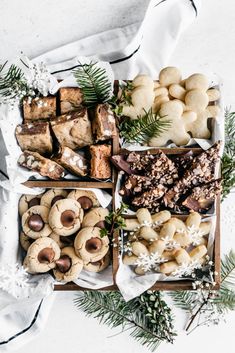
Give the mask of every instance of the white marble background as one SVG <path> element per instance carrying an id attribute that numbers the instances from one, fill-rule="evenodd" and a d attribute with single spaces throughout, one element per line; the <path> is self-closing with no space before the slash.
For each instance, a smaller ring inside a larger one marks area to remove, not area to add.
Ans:
<path id="1" fill-rule="evenodd" d="M 145 0 L 95 0 L 68 0 L 64 1 L 46 0 L 37 1 L 33 0 L 0 0 L 0 61 L 13 57 L 22 51 L 27 55 L 32 57 L 71 41 L 108 29 L 126 25 L 142 20 L 144 13 L 149 1 Z M 235 23 L 234 18 L 235 4 L 234 0 L 202 0 L 203 5 L 199 17 L 181 38 L 169 64 L 177 66 L 186 74 L 198 71 L 211 71 L 216 72 L 222 77 L 224 82 L 225 104 L 235 109 L 235 44 Z M 77 310 L 73 303 L 75 293 L 60 292 L 55 294 L 55 301 L 47 324 L 43 332 L 33 341 L 20 349 L 17 353 L 65 352 L 98 353 L 143 353 L 149 351 L 132 340 L 127 333 L 114 336 L 119 330 L 112 330 L 98 323 L 95 319 L 87 318 L 82 312 Z M 174 345 L 162 344 L 158 350 L 159 353 L 192 353 L 212 351 L 218 353 L 226 349 L 233 350 L 229 345 L 233 338 L 235 326 L 235 313 L 229 314 L 226 322 L 217 327 L 202 328 L 187 336 L 182 330 L 184 322 L 184 315 L 178 309 L 175 313 L 179 335 Z M 225 252 L 234 246 L 235 196 L 233 192 L 222 206 L 222 248 Z"/>

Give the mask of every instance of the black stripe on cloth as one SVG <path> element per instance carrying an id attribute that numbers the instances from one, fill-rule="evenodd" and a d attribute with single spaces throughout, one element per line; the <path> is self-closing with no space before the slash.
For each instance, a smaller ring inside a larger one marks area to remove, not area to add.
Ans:
<path id="1" fill-rule="evenodd" d="M 18 337 L 26 332 L 33 326 L 36 321 L 42 304 L 43 300 L 44 299 L 42 299 L 37 309 L 33 319 L 28 327 L 27 327 L 13 336 L 8 339 L 4 341 L 0 342 L 0 345 L 3 345 L 8 343 Z"/>
<path id="2" fill-rule="evenodd" d="M 4 177 L 5 178 L 9 180 L 9 178 L 7 174 L 2 170 L 0 168 L 0 175 L 1 173 Z"/>
<path id="3" fill-rule="evenodd" d="M 141 43 L 132 53 L 125 57 L 114 60 L 108 63 L 112 64 L 111 65 L 119 63 L 125 61 L 129 59 L 137 53 L 141 46 Z M 81 65 L 76 65 L 76 66 L 65 69 L 59 70 L 51 73 L 51 74 L 55 74 L 57 73 L 69 71 L 80 66 Z M 189 0 L 193 7 L 195 11 L 197 17 L 197 9 L 195 4 L 193 0 Z M 163 3 L 167 1 L 168 0 L 163 0 L 154 5 L 154 8 Z"/>

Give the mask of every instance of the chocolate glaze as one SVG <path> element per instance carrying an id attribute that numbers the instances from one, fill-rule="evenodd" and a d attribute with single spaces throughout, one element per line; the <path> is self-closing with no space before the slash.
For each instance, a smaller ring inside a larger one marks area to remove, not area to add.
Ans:
<path id="1" fill-rule="evenodd" d="M 93 226 L 101 228 L 106 228 L 105 222 L 106 221 L 102 220 L 98 222 Z"/>
<path id="2" fill-rule="evenodd" d="M 66 227 L 70 227 L 74 225 L 75 221 L 75 215 L 74 211 L 70 210 L 65 210 L 67 211 L 62 212 L 61 217 L 60 219 L 63 226 Z"/>
<path id="3" fill-rule="evenodd" d="M 31 215 L 28 219 L 28 225 L 30 229 L 36 232 L 38 232 L 42 230 L 44 226 L 44 224 L 43 220 L 41 216 L 37 214 L 35 214 Z"/>
<path id="4" fill-rule="evenodd" d="M 51 202 L 51 206 L 52 206 L 59 200 L 65 199 L 65 197 L 61 195 L 58 195 L 54 197 Z"/>
<path id="5" fill-rule="evenodd" d="M 53 249 L 49 247 L 47 247 L 43 249 L 38 253 L 38 261 L 41 263 L 51 263 L 54 259 L 55 253 Z"/>
<path id="6" fill-rule="evenodd" d="M 28 207 L 30 208 L 37 205 L 40 205 L 40 198 L 36 197 L 32 199 L 28 202 Z"/>
<path id="7" fill-rule="evenodd" d="M 102 240 L 100 238 L 96 237 L 92 237 L 92 238 L 86 241 L 86 243 L 85 247 L 88 252 L 93 253 L 99 252 L 102 246 Z"/>
<path id="8" fill-rule="evenodd" d="M 85 196 L 83 196 L 77 199 L 78 203 L 79 202 L 81 206 L 84 210 L 88 210 L 92 208 L 93 204 L 92 200 L 89 198 Z"/>
<path id="9" fill-rule="evenodd" d="M 60 272 L 65 273 L 71 268 L 72 264 L 71 258 L 67 255 L 62 255 L 56 262 L 56 267 Z"/>

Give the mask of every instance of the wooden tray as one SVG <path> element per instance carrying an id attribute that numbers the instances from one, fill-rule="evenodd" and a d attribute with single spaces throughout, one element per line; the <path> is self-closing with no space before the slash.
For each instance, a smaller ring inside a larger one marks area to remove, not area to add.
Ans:
<path id="1" fill-rule="evenodd" d="M 67 180 L 56 181 L 46 180 L 30 180 L 24 183 L 24 185 L 30 187 L 53 188 L 88 188 L 95 188 L 109 190 L 113 197 L 113 207 L 114 205 L 114 197 L 117 174 L 116 170 L 113 166 L 112 173 L 112 182 L 102 182 Z M 215 271 L 218 273 L 215 277 L 216 284 L 214 288 L 219 290 L 220 286 L 220 197 L 217 197 L 216 202 L 216 226 L 215 231 L 214 254 Z M 154 290 L 192 290 L 192 280 L 180 280 L 176 281 L 157 281 L 151 289 Z M 160 150 L 169 155 L 178 155 L 192 150 L 194 155 L 198 154 L 203 150 L 200 148 L 158 148 L 154 149 L 151 149 L 151 154 L 156 154 Z M 113 247 L 113 260 L 112 264 L 113 270 L 114 285 L 102 288 L 98 290 L 107 291 L 118 290 L 115 280 L 119 265 L 119 260 L 118 256 L 119 252 L 118 247 Z M 90 290 L 87 288 L 81 287 L 73 283 L 63 284 L 55 285 L 54 289 L 57 291 Z M 130 152 L 124 149 L 119 149 L 118 137 L 113 140 L 113 154 L 119 154 L 117 153 L 125 154 Z M 185 215 L 173 215 L 180 218 L 185 218 Z M 115 234 L 115 238 L 117 242 L 118 234 Z M 141 151 L 137 153 L 146 153 L 146 151 Z"/>

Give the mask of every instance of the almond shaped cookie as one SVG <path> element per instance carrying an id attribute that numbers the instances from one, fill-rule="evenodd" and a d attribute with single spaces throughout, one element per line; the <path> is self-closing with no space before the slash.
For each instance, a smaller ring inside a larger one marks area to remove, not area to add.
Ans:
<path id="1" fill-rule="evenodd" d="M 23 195 L 20 197 L 19 204 L 19 213 L 21 217 L 27 210 L 33 206 L 40 205 L 42 194 L 38 195 Z"/>
<path id="2" fill-rule="evenodd" d="M 96 207 L 100 206 L 100 204 L 94 192 L 93 192 L 89 190 L 80 190 L 76 189 L 78 190 L 74 190 L 68 194 L 68 198 L 70 199 L 74 199 L 79 202 L 82 208 L 86 211 L 90 210 L 92 207 Z"/>
<path id="3" fill-rule="evenodd" d="M 29 237 L 36 239 L 49 236 L 51 234 L 52 230 L 48 223 L 49 210 L 46 206 L 37 205 L 30 208 L 23 214 L 22 219 L 22 224 L 23 232 Z"/>
<path id="4" fill-rule="evenodd" d="M 79 231 L 75 239 L 74 244 L 75 251 L 78 256 L 85 262 L 95 262 L 101 260 L 105 256 L 109 249 L 109 239 L 107 236 L 101 237 L 100 232 L 101 228 L 95 227 L 85 227 Z"/>
<path id="5" fill-rule="evenodd" d="M 55 277 L 57 281 L 70 282 L 78 278 L 79 275 L 83 268 L 83 261 L 76 254 L 73 247 L 66 247 L 62 249 L 60 258 L 56 261 L 56 266 L 54 270 L 53 271 Z"/>
<path id="6" fill-rule="evenodd" d="M 44 238 L 40 238 L 34 241 L 34 242 L 28 249 L 26 257 L 24 261 L 23 265 L 29 273 L 44 273 L 49 271 L 55 267 L 56 265 L 55 261 L 59 259 L 61 251 L 59 247 L 56 242 L 52 239 L 48 237 Z"/>
<path id="7" fill-rule="evenodd" d="M 49 223 L 52 231 L 61 236 L 68 236 L 73 234 L 80 229 L 83 218 L 84 212 L 81 207 L 80 203 L 73 199 L 64 199 L 62 200 L 58 200 L 52 207 L 49 214 Z"/>
<path id="8" fill-rule="evenodd" d="M 83 227 L 94 227 L 105 228 L 105 217 L 108 216 L 109 212 L 108 209 L 100 207 L 97 207 L 92 209 L 88 212 L 87 212 L 83 219 L 82 226 Z"/>
<path id="9" fill-rule="evenodd" d="M 97 273 L 102 271 L 106 268 L 107 268 L 110 263 L 110 253 L 108 252 L 102 259 L 95 262 L 88 262 L 83 265 L 84 270 L 91 272 L 95 272 Z"/>
<path id="10" fill-rule="evenodd" d="M 21 247 L 22 247 L 26 252 L 30 246 L 34 241 L 35 240 L 27 236 L 24 232 L 20 232 L 20 236 L 19 238 Z"/>
<path id="11" fill-rule="evenodd" d="M 59 200 L 64 199 L 67 197 L 68 193 L 66 190 L 60 189 L 50 189 L 43 194 L 41 198 L 41 205 L 45 206 L 49 208 L 50 208 Z"/>

